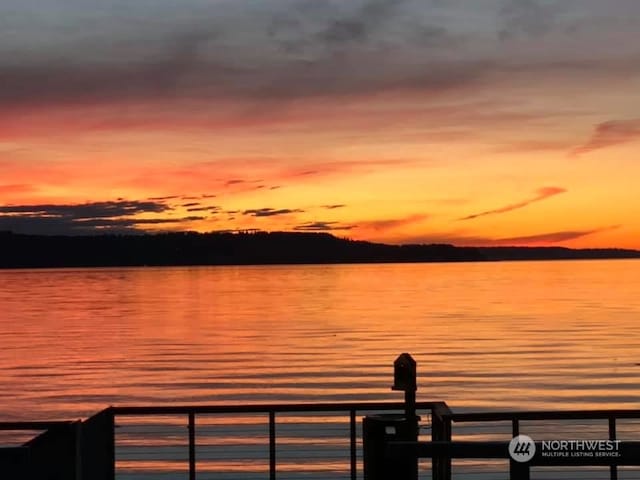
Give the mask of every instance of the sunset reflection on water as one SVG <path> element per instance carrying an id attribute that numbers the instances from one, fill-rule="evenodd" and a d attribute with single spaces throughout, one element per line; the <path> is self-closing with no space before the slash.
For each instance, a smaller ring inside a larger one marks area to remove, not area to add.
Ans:
<path id="1" fill-rule="evenodd" d="M 445 400 L 455 408 L 495 409 L 528 408 L 639 408 L 637 376 L 640 370 L 640 262 L 627 261 L 522 262 L 516 263 L 347 265 L 32 270 L 0 272 L 0 344 L 0 413 L 4 419 L 80 418 L 110 405 L 145 404 L 218 404 L 237 403 L 399 400 L 398 394 L 390 391 L 393 359 L 401 352 L 410 352 L 418 362 L 419 400 Z"/>

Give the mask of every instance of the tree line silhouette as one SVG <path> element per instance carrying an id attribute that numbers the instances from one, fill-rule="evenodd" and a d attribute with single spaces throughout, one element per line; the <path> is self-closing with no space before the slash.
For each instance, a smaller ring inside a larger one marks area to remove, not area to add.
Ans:
<path id="1" fill-rule="evenodd" d="M 249 232 L 198 233 L 189 232 L 131 235 L 56 236 L 29 235 L 0 232 L 0 268 L 82 267 L 135 266 L 280 264 L 451 262 L 600 258 L 640 258 L 640 251 L 612 249 L 575 250 L 556 247 L 527 248 L 523 247 L 458 247 L 446 244 L 418 245 L 392 245 L 339 238 L 327 233 L 273 232 Z"/>

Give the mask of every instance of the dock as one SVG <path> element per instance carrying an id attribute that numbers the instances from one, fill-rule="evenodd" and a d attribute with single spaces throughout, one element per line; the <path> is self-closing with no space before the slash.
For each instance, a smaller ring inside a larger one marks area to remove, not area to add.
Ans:
<path id="1" fill-rule="evenodd" d="M 400 377 L 406 373 L 396 367 L 393 389 L 405 391 L 405 401 L 385 402 L 221 405 L 111 406 L 84 420 L 40 422 L 0 422 L 0 431 L 28 434 L 32 437 L 22 443 L 0 447 L 0 478 L 26 480 L 143 480 L 148 479 L 229 480 L 346 479 L 350 480 L 489 479 L 529 480 L 533 472 L 554 472 L 555 478 L 640 478 L 640 410 L 547 410 L 543 411 L 455 412 L 443 401 L 416 401 L 414 384 Z"/>

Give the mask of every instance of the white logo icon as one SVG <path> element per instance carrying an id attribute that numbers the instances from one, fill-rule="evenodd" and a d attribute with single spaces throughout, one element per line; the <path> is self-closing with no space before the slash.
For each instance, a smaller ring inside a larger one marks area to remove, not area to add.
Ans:
<path id="1" fill-rule="evenodd" d="M 536 445 L 532 438 L 526 435 L 519 435 L 512 439 L 509 445 L 509 452 L 512 459 L 517 462 L 522 463 L 528 462 L 534 457 L 536 450 Z"/>

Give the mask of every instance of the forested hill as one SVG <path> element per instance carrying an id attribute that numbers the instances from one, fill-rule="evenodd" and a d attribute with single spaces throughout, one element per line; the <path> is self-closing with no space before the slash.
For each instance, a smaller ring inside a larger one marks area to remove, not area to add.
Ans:
<path id="1" fill-rule="evenodd" d="M 202 234 L 189 232 L 145 235 L 57 236 L 37 236 L 0 233 L 0 267 L 8 268 L 23 267 L 120 266 L 269 264 L 338 263 L 469 261 L 483 260 L 483 256 L 475 248 L 458 248 L 448 245 L 396 246 L 341 239 L 325 233 L 258 232 L 254 233 L 214 233 Z"/>
<path id="2" fill-rule="evenodd" d="M 495 247 L 491 248 L 457 247 L 450 245 L 391 245 L 343 239 L 324 233 L 273 232 L 237 233 L 170 233 L 139 235 L 51 236 L 26 235 L 0 231 L 0 268 L 65 267 L 200 265 L 340 263 L 437 262 L 598 258 L 640 258 L 640 251 L 626 250 L 575 250 L 560 248 Z"/>

